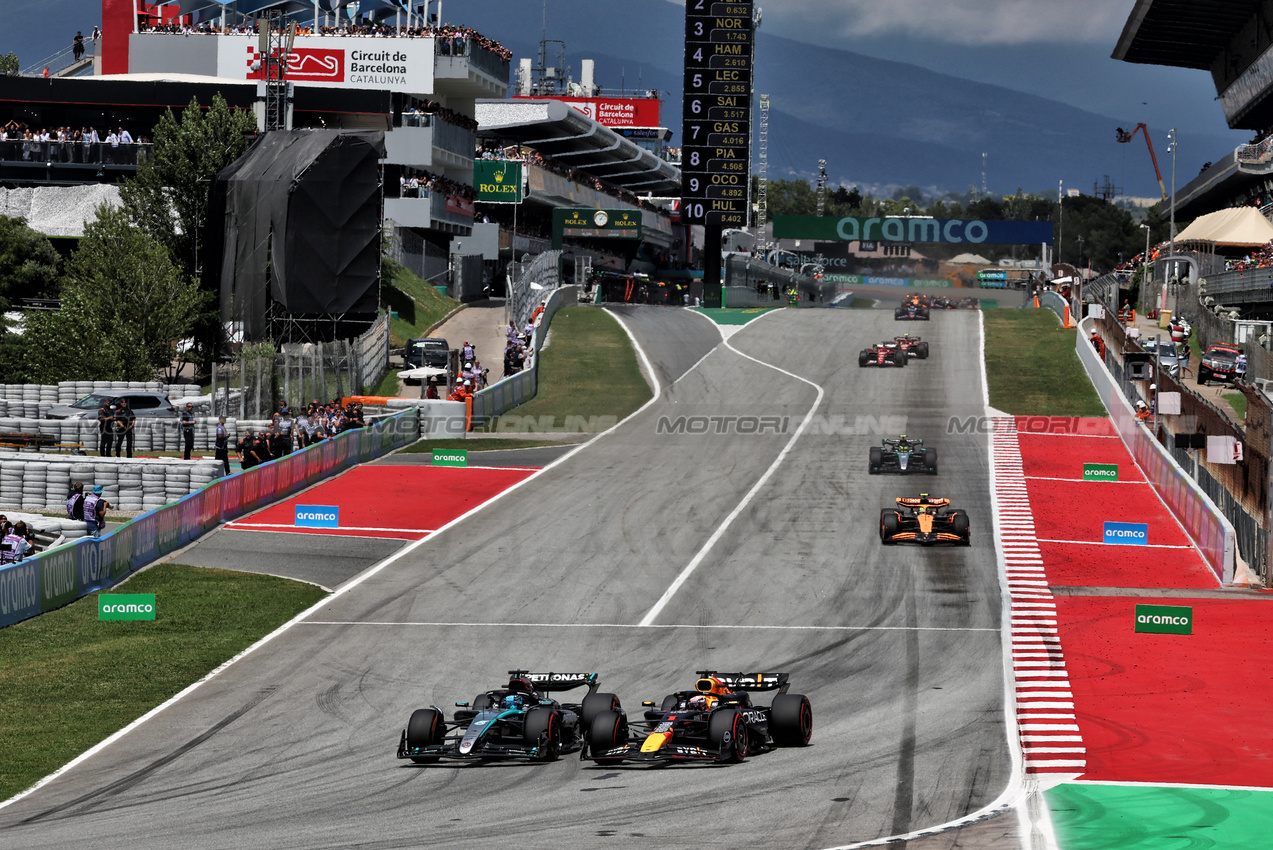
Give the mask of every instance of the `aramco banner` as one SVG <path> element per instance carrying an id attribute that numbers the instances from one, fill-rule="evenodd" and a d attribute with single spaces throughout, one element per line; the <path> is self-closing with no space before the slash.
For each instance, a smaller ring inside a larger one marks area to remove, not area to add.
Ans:
<path id="1" fill-rule="evenodd" d="M 521 162 L 498 160 L 483 160 L 479 159 L 474 161 L 474 188 L 477 194 L 476 200 L 480 202 L 497 203 L 522 203 L 524 196 L 523 166 Z"/>
<path id="2" fill-rule="evenodd" d="M 834 218 L 830 217 L 777 215 L 773 220 L 773 238 L 852 241 L 856 240 L 925 243 L 1013 245 L 1053 244 L 1053 226 L 1051 222 L 1035 222 L 992 220 L 956 220 L 910 217 L 893 217 L 871 218 L 854 217 Z"/>

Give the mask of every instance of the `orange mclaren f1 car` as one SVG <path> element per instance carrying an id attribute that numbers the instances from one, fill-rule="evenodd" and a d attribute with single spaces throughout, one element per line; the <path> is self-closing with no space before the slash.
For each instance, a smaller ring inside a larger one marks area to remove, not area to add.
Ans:
<path id="1" fill-rule="evenodd" d="M 913 542 L 925 545 L 944 543 L 967 546 L 971 545 L 971 533 L 970 524 L 966 511 L 950 507 L 950 500 L 945 498 L 934 498 L 925 493 L 916 498 L 900 497 L 895 500 L 897 507 L 880 510 L 880 536 L 882 544 L 889 545 L 901 542 Z"/>

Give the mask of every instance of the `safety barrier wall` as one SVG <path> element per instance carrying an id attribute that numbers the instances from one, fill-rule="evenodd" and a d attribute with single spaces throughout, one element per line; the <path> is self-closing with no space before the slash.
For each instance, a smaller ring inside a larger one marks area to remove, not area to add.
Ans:
<path id="1" fill-rule="evenodd" d="M 532 340 L 533 355 L 528 366 L 520 372 L 502 379 L 477 393 L 473 396 L 472 415 L 475 424 L 480 424 L 493 417 L 498 416 L 535 396 L 537 392 L 538 353 L 541 349 L 548 332 L 552 319 L 560 307 L 577 302 L 578 287 L 570 286 L 556 289 L 547 298 L 544 309 L 536 323 Z"/>
<path id="2" fill-rule="evenodd" d="M 113 586 L 141 567 L 193 541 L 218 525 L 292 494 L 334 474 L 415 441 L 419 435 L 418 411 L 410 410 L 367 427 L 341 433 L 334 438 L 272 462 L 215 481 L 192 494 L 134 519 L 99 538 L 85 538 L 0 569 L 0 628 L 68 604 L 81 596 Z"/>
<path id="3" fill-rule="evenodd" d="M 1039 294 L 1039 306 L 1052 310 L 1063 324 L 1066 319 L 1065 310 L 1067 303 L 1065 299 L 1057 293 L 1049 291 L 1045 291 Z"/>
<path id="4" fill-rule="evenodd" d="M 1076 352 L 1098 394 L 1108 411 L 1118 434 L 1152 486 L 1198 547 L 1208 565 L 1222 583 L 1232 583 L 1235 567 L 1236 536 L 1234 528 L 1215 504 L 1189 475 L 1153 437 L 1146 427 L 1136 419 L 1132 407 L 1119 390 L 1114 378 L 1088 340 L 1094 327 L 1092 320 L 1086 319 L 1080 323 L 1076 339 Z"/>

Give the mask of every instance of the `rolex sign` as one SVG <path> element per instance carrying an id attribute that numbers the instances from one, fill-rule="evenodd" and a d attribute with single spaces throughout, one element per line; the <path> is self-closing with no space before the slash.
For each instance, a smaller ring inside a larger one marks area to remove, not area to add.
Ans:
<path id="1" fill-rule="evenodd" d="M 495 203 L 521 203 L 524 196 L 523 163 L 515 161 L 491 160 L 474 160 L 474 186 L 478 202 Z"/>

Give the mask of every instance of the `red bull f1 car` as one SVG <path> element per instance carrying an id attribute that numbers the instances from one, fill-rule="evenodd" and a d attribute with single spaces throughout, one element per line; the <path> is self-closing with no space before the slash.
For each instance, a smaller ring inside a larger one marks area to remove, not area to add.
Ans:
<path id="1" fill-rule="evenodd" d="M 911 358 L 928 359 L 929 355 L 929 343 L 916 336 L 912 337 L 909 333 L 902 336 L 895 337 L 895 341 L 899 347 L 906 351 Z"/>
<path id="2" fill-rule="evenodd" d="M 909 354 L 894 341 L 890 341 L 877 344 L 861 351 L 859 355 L 859 367 L 874 366 L 905 366 L 909 359 Z"/>
<path id="3" fill-rule="evenodd" d="M 581 750 L 589 723 L 598 712 L 622 710 L 614 694 L 598 693 L 597 673 L 534 673 L 510 670 L 507 686 L 480 694 L 470 703 L 457 701 L 452 723 L 447 724 L 441 710 L 435 706 L 415 710 L 401 735 L 396 757 L 420 764 L 437 762 L 441 759 L 521 759 L 535 761 L 554 761 L 562 754 Z M 559 703 L 547 695 L 553 692 L 570 690 L 586 686 L 589 690 L 581 703 Z"/>
<path id="4" fill-rule="evenodd" d="M 633 720 L 620 709 L 602 711 L 592 717 L 586 748 L 581 753 L 581 760 L 590 758 L 600 764 L 698 762 L 730 763 L 743 761 L 747 756 L 781 747 L 802 747 L 810 742 L 812 731 L 812 709 L 806 696 L 788 693 L 788 673 L 752 673 L 718 674 L 713 671 L 699 671 L 695 689 L 668 694 L 657 709 L 652 702 L 644 702 L 644 720 Z M 751 692 L 778 691 L 770 707 L 752 705 Z"/>
<path id="5" fill-rule="evenodd" d="M 937 460 L 937 450 L 933 448 L 924 448 L 922 439 L 908 439 L 904 434 L 895 439 L 882 439 L 881 446 L 869 448 L 869 474 L 893 473 L 902 474 L 916 474 L 923 473 L 935 475 L 938 469 Z"/>
<path id="6" fill-rule="evenodd" d="M 971 546 L 971 533 L 970 524 L 966 511 L 950 507 L 950 500 L 945 498 L 934 498 L 924 493 L 917 498 L 902 497 L 895 499 L 896 507 L 882 509 L 880 515 L 880 539 L 883 544 L 890 545 L 900 542 L 912 542 L 924 545 L 947 544 Z"/>

